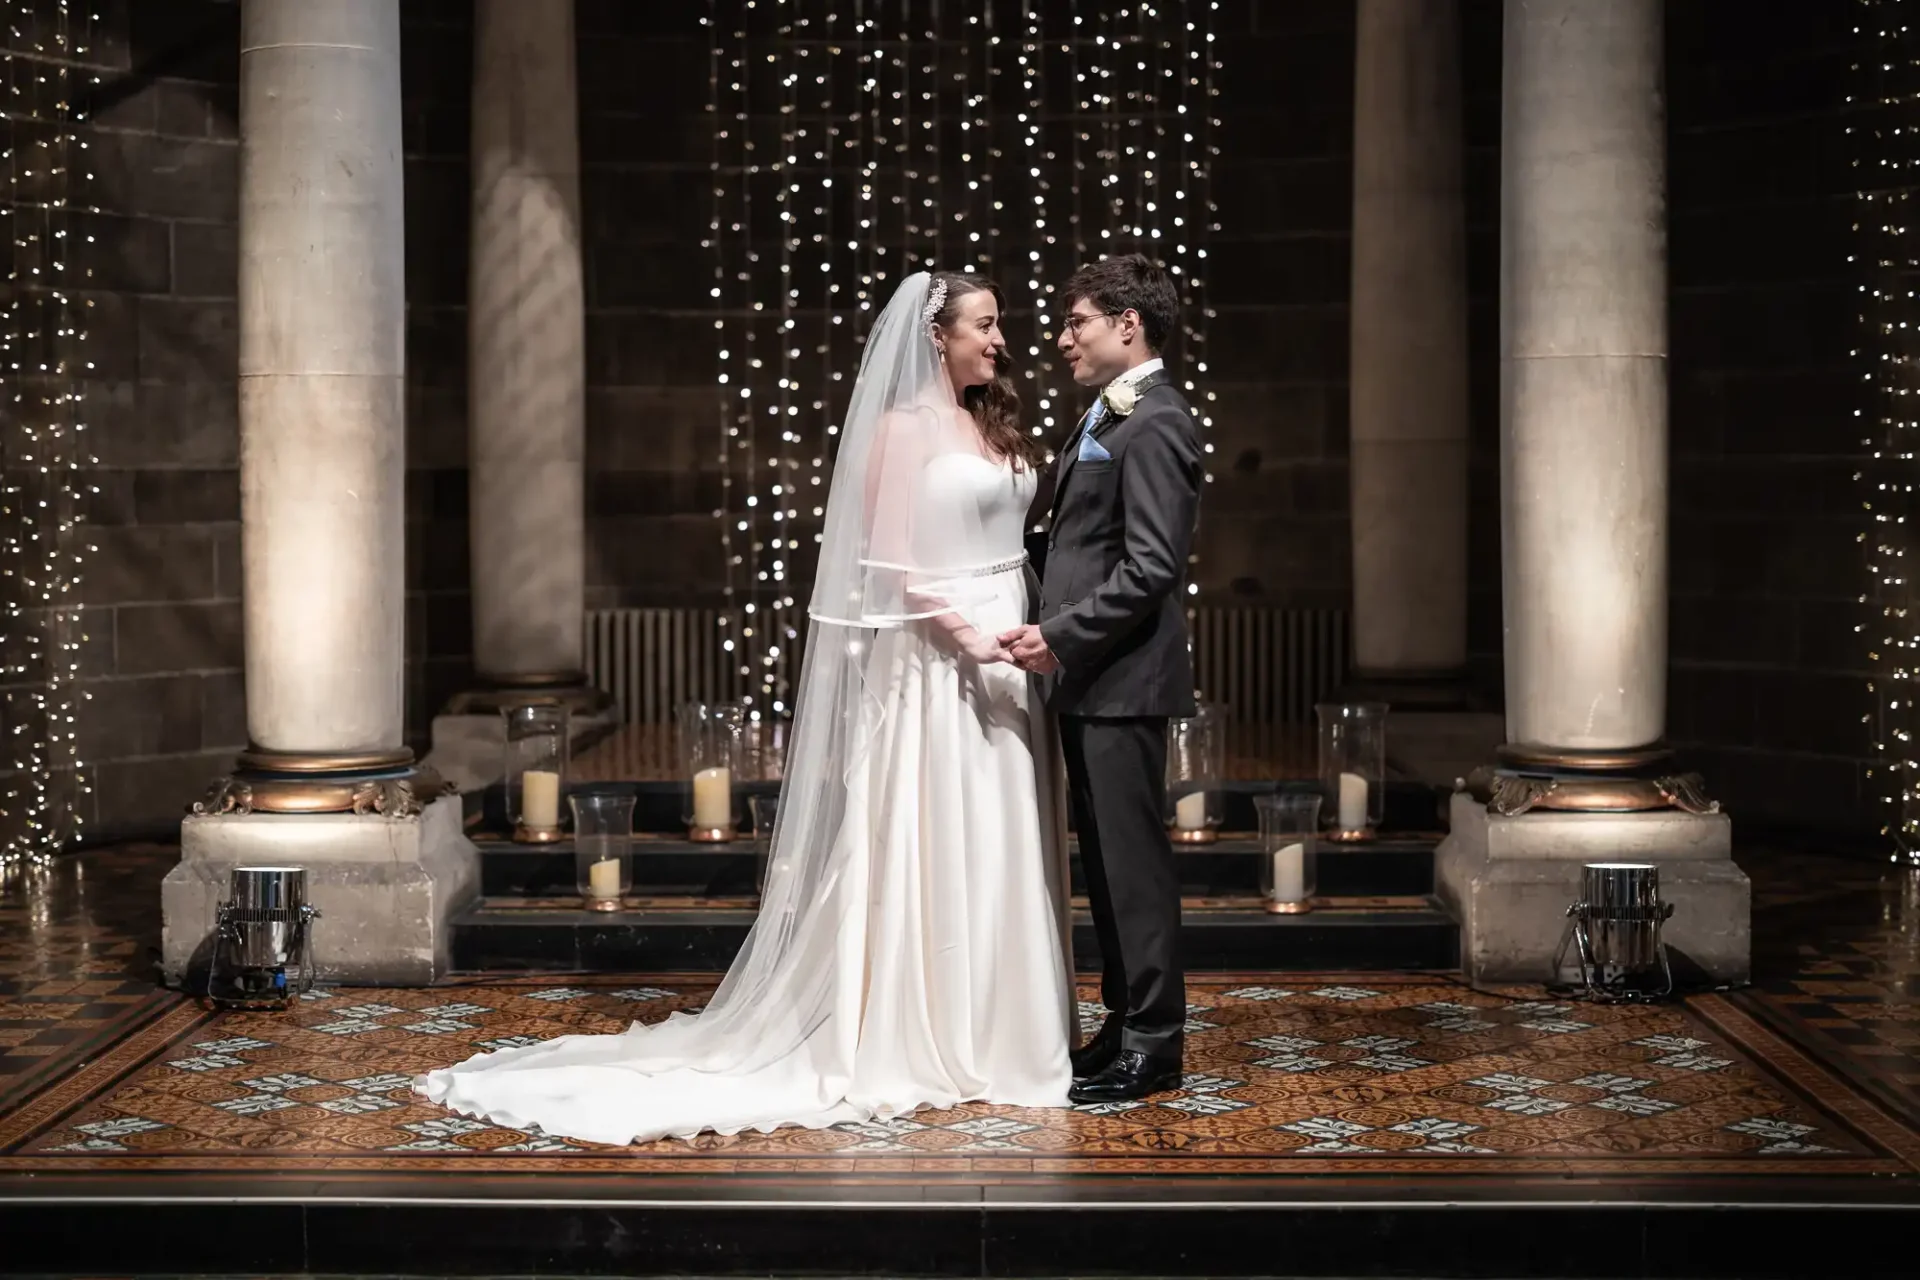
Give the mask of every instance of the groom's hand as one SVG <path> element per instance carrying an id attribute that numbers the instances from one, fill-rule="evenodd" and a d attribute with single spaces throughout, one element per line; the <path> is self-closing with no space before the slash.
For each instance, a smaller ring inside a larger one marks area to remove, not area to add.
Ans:
<path id="1" fill-rule="evenodd" d="M 1027 624 L 1004 633 L 999 638 L 1001 646 L 1011 653 L 1014 663 L 1022 669 L 1036 674 L 1047 675 L 1057 671 L 1059 666 L 1057 659 L 1048 646 L 1037 625 Z"/>

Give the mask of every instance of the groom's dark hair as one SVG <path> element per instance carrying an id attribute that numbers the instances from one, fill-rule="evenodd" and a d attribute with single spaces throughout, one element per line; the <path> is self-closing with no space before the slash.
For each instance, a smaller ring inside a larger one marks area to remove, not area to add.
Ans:
<path id="1" fill-rule="evenodd" d="M 1163 353 L 1179 318 L 1179 298 L 1172 277 L 1165 268 L 1140 253 L 1107 257 L 1079 268 L 1068 280 L 1062 292 L 1062 308 L 1069 310 L 1080 300 L 1090 301 L 1100 312 L 1115 314 L 1131 309 L 1141 317 L 1148 345 L 1156 355 Z"/>

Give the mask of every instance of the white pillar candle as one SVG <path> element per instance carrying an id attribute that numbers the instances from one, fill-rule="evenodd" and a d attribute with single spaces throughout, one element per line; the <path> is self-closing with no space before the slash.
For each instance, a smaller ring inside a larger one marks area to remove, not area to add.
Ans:
<path id="1" fill-rule="evenodd" d="M 1299 902 L 1305 899 L 1305 847 L 1303 843 L 1292 843 L 1272 853 L 1271 899 L 1276 902 Z"/>
<path id="2" fill-rule="evenodd" d="M 693 778 L 693 826 L 704 829 L 718 829 L 731 826 L 733 822 L 732 785 L 730 770 L 725 767 L 713 767 L 699 770 Z"/>
<path id="3" fill-rule="evenodd" d="M 590 897 L 600 900 L 616 899 L 620 897 L 620 861 L 616 858 L 606 858 L 590 864 L 589 871 Z"/>
<path id="4" fill-rule="evenodd" d="M 1350 772 L 1342 772 L 1339 777 L 1339 789 L 1337 811 L 1337 823 L 1340 830 L 1349 832 L 1364 830 L 1367 826 L 1369 790 L 1367 779 Z"/>
<path id="5" fill-rule="evenodd" d="M 1204 830 L 1207 825 L 1207 797 L 1205 792 L 1194 792 L 1180 798 L 1176 806 L 1175 825 L 1179 830 L 1186 831 Z"/>
<path id="6" fill-rule="evenodd" d="M 560 775 L 556 772 L 543 770 L 527 770 L 522 775 L 522 823 L 529 828 L 552 828 L 559 826 Z"/>

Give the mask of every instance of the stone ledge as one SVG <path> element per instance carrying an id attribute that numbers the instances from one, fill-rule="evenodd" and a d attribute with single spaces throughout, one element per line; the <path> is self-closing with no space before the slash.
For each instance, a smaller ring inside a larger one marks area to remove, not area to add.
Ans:
<path id="1" fill-rule="evenodd" d="M 319 980 L 354 985 L 426 985 L 445 977 L 451 969 L 451 920 L 477 897 L 480 883 L 478 850 L 463 834 L 460 799 L 443 797 L 416 819 L 391 819 L 374 815 L 216 815 L 188 817 L 181 824 L 182 859 L 162 883 L 162 964 L 167 984 L 195 988 L 203 981 L 218 905 L 226 896 L 230 870 L 242 865 L 293 865 L 307 868 L 309 901 L 322 913 L 313 930 L 314 963 Z"/>
<path id="2" fill-rule="evenodd" d="M 1677 810 L 1609 814 L 1539 811 L 1498 819 L 1468 797 L 1465 827 L 1482 831 L 1488 858 L 1497 859 L 1594 861 L 1599 859 L 1633 861 L 1728 860 L 1732 850 L 1730 819 L 1725 814 L 1693 815 Z M 1458 795 L 1452 806 L 1453 832 L 1463 830 Z M 1596 822 L 1605 824 L 1604 850 L 1595 847 Z"/>
<path id="3" fill-rule="evenodd" d="M 1456 793 L 1451 803 L 1452 830 L 1436 854 L 1436 888 L 1461 921 L 1461 969 L 1473 983 L 1528 983 L 1566 980 L 1572 973 L 1556 973 L 1552 964 L 1567 929 L 1566 908 L 1580 897 L 1582 864 L 1592 861 L 1647 861 L 1659 866 L 1661 897 L 1676 907 L 1663 932 L 1678 983 L 1744 983 L 1751 975 L 1751 886 L 1745 874 L 1731 860 L 1730 822 L 1724 814 L 1692 815 L 1676 811 L 1642 814 L 1535 814 L 1495 818 L 1468 794 Z"/>

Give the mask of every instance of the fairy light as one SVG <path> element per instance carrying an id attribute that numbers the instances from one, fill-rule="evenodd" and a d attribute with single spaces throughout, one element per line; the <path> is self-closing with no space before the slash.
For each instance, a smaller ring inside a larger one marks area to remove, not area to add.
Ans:
<path id="1" fill-rule="evenodd" d="M 1866 552 L 1868 587 L 1862 598 L 1865 620 L 1855 628 L 1866 640 L 1874 761 L 1866 776 L 1885 812 L 1880 830 L 1892 840 L 1894 861 L 1920 868 L 1920 761 L 1916 761 L 1916 662 L 1920 655 L 1920 634 L 1916 634 L 1914 592 L 1905 559 L 1913 549 L 1914 465 L 1920 421 L 1913 404 L 1920 387 L 1920 320 L 1914 319 L 1917 293 L 1912 283 L 1920 256 L 1909 221 L 1910 171 L 1920 166 L 1913 121 L 1920 94 L 1920 42 L 1909 29 L 1905 0 L 1861 0 L 1855 34 L 1859 46 L 1846 103 L 1855 122 L 1847 127 L 1856 177 L 1853 261 L 1863 264 L 1857 349 L 1867 394 L 1855 412 L 1870 459 L 1857 474 L 1869 523 L 1858 537 Z"/>
<path id="2" fill-rule="evenodd" d="M 7 196 L 0 206 L 10 248 L 7 298 L 0 324 L 0 393 L 7 405 L 6 472 L 0 481 L 0 576 L 4 576 L 5 656 L 0 665 L 9 722 L 0 808 L 7 834 L 0 851 L 0 871 L 43 862 L 81 838 L 81 804 L 92 788 L 78 748 L 78 715 L 89 695 L 77 685 L 85 639 L 82 606 L 75 597 L 89 546 L 84 540 L 85 499 L 98 491 L 87 478 L 97 461 L 87 450 L 83 387 L 93 365 L 85 359 L 88 300 L 76 295 L 92 275 L 83 246 L 94 242 L 74 225 L 93 178 L 77 90 L 99 80 L 82 66 L 98 15 L 62 0 L 8 3 L 7 44 L 0 54 L 7 94 L 0 111 L 6 123 Z"/>
<path id="3" fill-rule="evenodd" d="M 1110 8 L 1103 5 L 1100 10 L 1090 67 L 1090 88 L 1098 121 L 1101 195 L 1101 213 L 1100 230 L 1103 252 L 1112 253 L 1119 247 L 1113 244 L 1119 213 L 1119 144 L 1120 124 L 1115 111 L 1113 59 L 1109 55 L 1115 51 L 1110 42 L 1110 34 L 1116 23 L 1116 17 Z"/>
<path id="4" fill-rule="evenodd" d="M 756 540 L 763 554 L 755 575 L 752 662 L 746 667 L 758 681 L 758 691 L 744 698 L 755 719 L 773 708 L 784 696 L 778 661 L 788 624 L 786 596 L 792 554 L 787 547 L 792 476 L 797 467 L 793 449 L 797 434 L 800 393 L 795 311 L 801 292 L 794 272 L 802 205 L 798 150 L 803 129 L 797 121 L 801 67 L 812 52 L 795 37 L 806 19 L 794 16 L 795 0 L 775 0 L 780 19 L 773 51 L 765 55 L 779 86 L 779 148 L 768 169 L 779 180 L 775 199 L 778 242 L 778 323 L 774 336 L 778 378 L 767 408 L 769 442 L 764 467 L 755 468 L 754 492 L 749 500 L 760 521 Z"/>
<path id="5" fill-rule="evenodd" d="M 1029 296 L 1032 331 L 1025 352 L 1023 375 L 1036 389 L 1036 421 L 1032 429 L 1036 436 L 1050 437 L 1056 434 L 1058 391 L 1051 381 L 1056 364 L 1042 348 L 1052 337 L 1049 299 L 1053 265 L 1048 249 L 1056 242 L 1049 221 L 1050 184 L 1047 176 L 1048 154 L 1044 124 L 1046 105 L 1041 82 L 1041 64 L 1046 44 L 1043 15 L 1035 0 L 1023 0 L 1021 11 L 1023 37 L 1017 56 L 1022 82 L 1022 108 L 1018 118 L 1025 131 L 1018 159 L 1027 180 L 1027 206 L 1034 227 L 1023 269 Z"/>
<path id="6" fill-rule="evenodd" d="M 818 270 L 820 289 L 819 344 L 819 388 L 812 403 L 815 432 L 807 487 L 795 496 L 790 506 L 794 513 L 806 508 L 812 521 L 809 541 L 816 546 L 822 541 L 826 475 L 825 466 L 836 413 L 834 390 L 840 360 L 835 328 L 843 322 L 836 305 L 841 287 L 836 255 L 834 204 L 839 197 L 834 177 L 843 131 L 835 109 L 835 72 L 845 52 L 837 37 L 838 14 L 830 7 L 822 27 L 827 51 L 815 74 L 820 96 L 819 127 L 824 130 L 815 153 L 818 166 L 820 232 L 813 238 L 820 247 Z M 797 651 L 801 631 L 798 618 L 790 606 L 784 633 L 790 655 Z M 793 528 L 788 531 L 789 553 L 798 561 L 802 547 Z M 800 670 L 796 659 L 789 662 L 789 670 Z M 776 713 L 785 709 L 784 703 L 775 703 Z M 859 113 L 853 115 L 857 131 Z"/>
<path id="7" fill-rule="evenodd" d="M 872 125 L 872 134 L 862 145 L 861 212 L 856 252 L 862 261 L 855 333 L 861 342 L 876 315 L 874 305 L 879 276 L 880 207 L 878 197 L 878 169 L 888 140 L 882 130 L 884 93 L 881 70 L 885 56 L 879 36 L 877 17 L 863 17 L 859 25 L 863 34 L 861 60 L 864 70 L 861 89 L 865 96 L 864 107 L 856 100 L 855 118 Z"/>
<path id="8" fill-rule="evenodd" d="M 928 240 L 920 266 L 929 272 L 941 267 L 941 189 L 942 175 L 940 134 L 943 121 L 940 104 L 940 78 L 938 69 L 942 54 L 941 6 L 938 0 L 926 0 L 929 24 L 925 36 L 925 56 L 920 79 L 922 157 L 919 192 L 921 207 L 920 218 Z"/>
<path id="9" fill-rule="evenodd" d="M 893 43 L 892 61 L 896 74 L 896 87 L 893 92 L 894 112 L 889 122 L 895 134 L 893 149 L 900 188 L 891 201 L 898 207 L 902 224 L 900 270 L 903 278 L 912 271 L 911 247 L 918 230 L 912 199 L 917 172 L 912 160 L 911 148 L 913 144 L 911 45 L 911 0 L 901 0 L 897 38 Z M 883 242 L 876 246 L 876 253 L 884 258 L 888 246 Z"/>
<path id="10" fill-rule="evenodd" d="M 1054 351 L 1057 282 L 1087 257 L 1089 226 L 1102 226 L 1101 252 L 1122 237 L 1178 264 L 1183 296 L 1198 300 L 1200 228 L 1188 224 L 1203 210 L 1205 157 L 1197 141 L 1180 154 L 1194 165 L 1169 184 L 1170 135 L 1192 139 L 1196 122 L 1172 116 L 1157 79 L 1177 78 L 1182 99 L 1205 93 L 1197 46 L 1192 66 L 1167 67 L 1188 9 L 1156 0 L 1124 19 L 1092 10 L 1049 18 L 1040 0 L 1004 8 L 893 0 L 707 0 L 713 186 L 709 230 L 718 357 L 721 502 L 715 511 L 726 569 L 720 643 L 754 713 L 784 713 L 799 630 L 797 599 L 820 533 L 832 456 L 858 352 L 894 277 L 919 268 L 1000 271 L 1015 303 L 1005 325 L 1031 391 L 1034 435 L 1057 439 L 1079 412 Z M 1046 67 L 1055 48 L 1075 76 L 1071 96 L 1048 92 Z M 1086 142 L 1106 179 L 1083 184 Z M 1130 187 L 1120 186 L 1119 165 L 1140 170 Z M 1182 334 L 1205 328 L 1195 316 Z"/>
<path id="11" fill-rule="evenodd" d="M 1198 375 L 1209 384 L 1195 404 L 1204 456 L 1210 459 L 1216 450 L 1211 438 L 1217 394 L 1208 378 L 1207 336 L 1214 310 L 1206 292 L 1205 277 L 1211 234 L 1219 230 L 1212 180 L 1219 153 L 1218 78 L 1220 67 L 1215 47 L 1219 0 L 1209 0 L 1189 54 L 1189 73 L 1199 82 L 1195 144 L 1198 154 L 1188 175 L 1195 189 L 1191 265 L 1185 274 L 1190 287 L 1190 302 L 1182 311 L 1191 318 L 1187 326 L 1187 364 L 1191 372 L 1186 385 L 1190 398 L 1197 393 L 1192 375 Z M 1189 596 L 1198 597 L 1198 550 L 1189 556 Z M 1214 483 L 1210 468 L 1203 473 L 1204 483 Z"/>
<path id="12" fill-rule="evenodd" d="M 998 234 L 997 221 L 992 215 L 992 176 L 999 154 L 993 140 L 991 106 L 995 78 L 994 55 L 997 39 L 993 31 L 993 6 L 987 5 L 981 13 L 967 14 L 967 34 L 963 40 L 958 77 L 964 106 L 960 125 L 964 139 L 961 161 L 967 189 L 963 214 L 966 269 L 992 276 L 994 256 L 993 238 Z M 977 68 L 980 76 L 977 86 L 973 78 Z"/>
<path id="13" fill-rule="evenodd" d="M 1142 3 L 1138 10 L 1139 24 L 1133 57 L 1129 60 L 1138 78 L 1138 88 L 1129 96 L 1136 102 L 1140 115 L 1134 133 L 1139 140 L 1140 162 L 1137 167 L 1136 205 L 1133 234 L 1141 241 L 1143 250 L 1159 260 L 1164 260 L 1163 236 L 1160 221 L 1161 166 L 1166 124 L 1161 109 L 1159 90 L 1162 80 L 1160 54 L 1165 42 L 1154 35 L 1161 21 L 1157 3 Z"/>
<path id="14" fill-rule="evenodd" d="M 735 594 L 735 572 L 739 563 L 734 544 L 734 523 L 730 509 L 733 442 L 736 432 L 738 391 L 746 385 L 745 378 L 735 378 L 726 312 L 728 292 L 728 265 L 722 228 L 728 199 L 724 162 L 727 151 L 736 146 L 745 126 L 743 113 L 734 116 L 730 127 L 723 115 L 723 63 L 732 94 L 740 94 L 741 63 L 739 56 L 730 56 L 719 26 L 718 0 L 709 0 L 702 20 L 709 34 L 709 102 L 713 139 L 711 152 L 712 200 L 708 239 L 704 246 L 712 254 L 713 278 L 710 294 L 716 313 L 714 323 L 718 353 L 716 409 L 718 419 L 717 446 L 722 496 L 714 515 L 720 530 L 723 567 L 723 596 L 727 606 L 720 615 L 722 653 L 731 654 L 736 646 L 730 623 Z"/>

